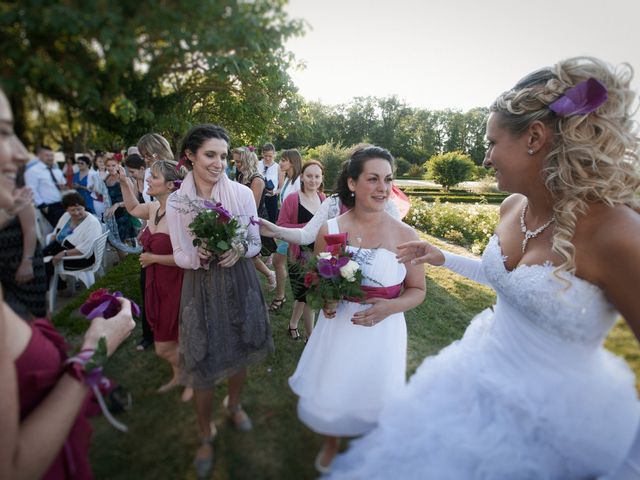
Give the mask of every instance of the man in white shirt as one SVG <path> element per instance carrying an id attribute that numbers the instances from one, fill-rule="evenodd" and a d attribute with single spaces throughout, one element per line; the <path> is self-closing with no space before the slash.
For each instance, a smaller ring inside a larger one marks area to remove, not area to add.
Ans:
<path id="1" fill-rule="evenodd" d="M 25 172 L 25 184 L 32 190 L 35 205 L 43 214 L 52 226 L 56 225 L 59 219 L 65 212 L 61 204 L 62 192 L 66 187 L 65 179 L 60 169 L 55 162 L 53 150 L 46 146 L 39 146 L 36 152 L 39 162 L 29 165 Z"/>
<path id="2" fill-rule="evenodd" d="M 267 210 L 269 222 L 276 223 L 278 216 L 278 204 L 279 182 L 280 172 L 278 163 L 274 162 L 275 156 L 275 149 L 274 145 L 270 143 L 266 143 L 262 148 L 262 160 L 260 160 L 258 165 L 259 171 L 265 178 L 265 206 Z"/>

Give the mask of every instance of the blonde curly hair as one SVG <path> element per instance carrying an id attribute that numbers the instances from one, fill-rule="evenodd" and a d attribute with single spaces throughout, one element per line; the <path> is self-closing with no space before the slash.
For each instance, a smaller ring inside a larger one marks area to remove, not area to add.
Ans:
<path id="1" fill-rule="evenodd" d="M 636 123 L 631 119 L 636 110 L 636 94 L 629 88 L 633 73 L 631 65 L 622 64 L 615 68 L 598 59 L 590 57 L 576 57 L 559 62 L 555 66 L 534 72 L 518 82 L 515 87 L 499 96 L 490 107 L 490 111 L 499 113 L 498 123 L 515 135 L 521 135 L 535 121 L 541 121 L 554 132 L 549 151 L 544 162 L 543 174 L 546 186 L 553 198 L 556 223 L 552 248 L 563 260 L 556 270 L 556 274 L 563 270 L 575 273 L 575 248 L 572 242 L 578 214 L 585 214 L 589 203 L 602 203 L 612 206 L 623 204 L 638 210 L 640 203 L 637 193 L 640 187 L 639 141 Z M 592 77 L 600 81 L 607 89 L 609 99 L 594 111 L 585 115 L 560 116 L 549 109 L 549 105 L 562 96 L 566 90 Z"/>

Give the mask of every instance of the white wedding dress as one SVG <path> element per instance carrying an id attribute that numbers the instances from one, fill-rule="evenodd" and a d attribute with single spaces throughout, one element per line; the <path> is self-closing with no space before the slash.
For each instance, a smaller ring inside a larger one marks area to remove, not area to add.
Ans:
<path id="1" fill-rule="evenodd" d="M 377 428 L 361 439 L 353 441 L 349 450 L 335 460 L 330 479 L 423 479 L 446 480 L 592 479 L 610 472 L 623 460 L 636 433 L 640 412 L 633 375 L 625 362 L 604 349 L 601 344 L 618 316 L 597 286 L 569 274 L 563 274 L 570 283 L 569 289 L 553 275 L 553 265 L 521 266 L 509 272 L 505 267 L 498 237 L 493 235 L 473 276 L 480 281 L 485 281 L 497 291 L 497 305 L 475 316 L 462 338 L 442 350 L 438 355 L 426 358 L 408 383 L 383 409 Z"/>

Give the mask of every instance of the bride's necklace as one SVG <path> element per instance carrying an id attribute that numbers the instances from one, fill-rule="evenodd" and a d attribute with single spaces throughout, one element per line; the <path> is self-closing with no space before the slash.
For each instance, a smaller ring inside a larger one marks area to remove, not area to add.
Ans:
<path id="1" fill-rule="evenodd" d="M 552 224 L 555 220 L 555 215 L 553 215 L 551 219 L 543 225 L 537 229 L 533 231 L 528 230 L 525 223 L 525 216 L 528 206 L 528 200 L 526 200 L 522 210 L 520 218 L 520 224 L 521 230 L 524 235 L 524 238 L 522 242 L 522 252 L 524 253 L 527 245 L 530 239 L 535 238 Z"/>
<path id="2" fill-rule="evenodd" d="M 156 211 L 155 215 L 154 224 L 155 225 L 157 226 L 162 219 L 166 214 L 166 208 L 165 210 L 160 216 L 159 214 L 160 210 L 160 206 Z"/>

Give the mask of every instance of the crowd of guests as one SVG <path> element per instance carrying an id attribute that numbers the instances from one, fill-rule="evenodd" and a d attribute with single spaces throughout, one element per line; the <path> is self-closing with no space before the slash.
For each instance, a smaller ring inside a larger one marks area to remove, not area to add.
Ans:
<path id="1" fill-rule="evenodd" d="M 593 59 L 578 58 L 532 73 L 493 103 L 488 121 L 486 167 L 495 169 L 499 188 L 514 193 L 501 205 L 501 220 L 481 260 L 450 254 L 424 241 L 401 220 L 400 208 L 392 201 L 394 156 L 381 146 L 357 145 L 344 163 L 331 196 L 323 193 L 323 165 L 291 148 L 277 156 L 273 144 L 262 145 L 260 161 L 253 146 L 232 147 L 231 139 L 222 126 L 199 124 L 185 134 L 176 156 L 161 134 L 146 134 L 121 162 L 115 155 L 82 156 L 57 169 L 51 149 L 40 147 L 33 161 L 13 133 L 11 109 L 0 91 L 0 122 L 8 132 L 0 141 L 2 227 L 11 233 L 11 275 L 1 277 L 5 300 L 0 316 L 0 412 L 0 477 L 91 478 L 87 452 L 88 379 L 74 366 L 92 356 L 102 336 L 111 355 L 133 327 L 130 302 L 121 298 L 121 311 L 113 320 L 95 319 L 85 335 L 80 357 L 67 358 L 59 336 L 42 317 L 32 292 L 47 269 L 38 245 L 28 239 L 37 208 L 55 229 L 43 253 L 69 270 L 91 262 L 89 243 L 106 228 L 111 242 L 125 254 L 140 249 L 143 331 L 140 349 L 151 347 L 171 366 L 172 375 L 158 392 L 184 387 L 180 398 L 194 402 L 199 440 L 193 463 L 199 478 L 209 477 L 214 465 L 215 425 L 211 422 L 215 387 L 226 379 L 229 393 L 221 405 L 237 430 L 248 433 L 254 424 L 240 402 L 248 368 L 275 351 L 269 314 L 284 308 L 287 276 L 294 296 L 291 318 L 281 334 L 307 342 L 289 383 L 298 400 L 298 418 L 325 440 L 314 461 L 318 472 L 334 478 L 584 478 L 631 479 L 640 476 L 640 406 L 630 369 L 602 349 L 602 342 L 620 312 L 640 336 L 640 303 L 634 289 L 640 281 L 639 148 L 631 120 L 631 75 Z M 406 384 L 407 331 L 403 313 L 421 304 L 425 296 L 424 263 L 445 267 L 497 290 L 498 304 L 474 317 L 463 338 L 425 361 Z M 308 256 L 324 253 L 329 235 L 341 235 L 363 274 L 364 300 L 327 302 L 317 316 L 306 304 L 301 268 Z M 220 202 L 241 225 L 244 235 L 219 255 L 194 244 L 190 226 L 200 204 Z M 338 455 L 341 437 L 359 437 L 345 454 Z M 258 274 L 265 276 L 265 287 L 274 290 L 274 300 L 267 306 Z M 28 379 L 46 370 L 48 379 L 33 386 Z M 303 317 L 305 336 L 297 328 Z"/>

